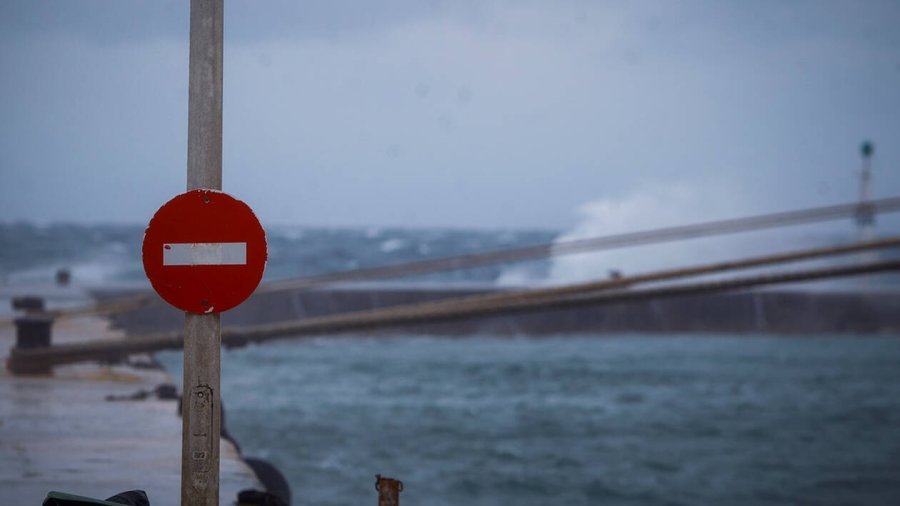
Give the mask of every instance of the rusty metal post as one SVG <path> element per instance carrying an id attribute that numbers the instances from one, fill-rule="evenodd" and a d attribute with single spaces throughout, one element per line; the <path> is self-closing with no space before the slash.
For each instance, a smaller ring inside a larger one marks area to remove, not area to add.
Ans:
<path id="1" fill-rule="evenodd" d="M 404 487 L 402 481 L 390 478 L 384 477 L 380 475 L 376 475 L 376 481 L 375 488 L 378 493 L 378 506 L 399 506 L 399 494 L 403 491 Z"/>
<path id="2" fill-rule="evenodd" d="M 184 339 L 183 413 L 181 506 L 219 506 L 220 433 L 221 429 L 220 372 L 221 321 L 219 313 L 202 315 L 186 313 Z M 221 190 L 222 178 L 223 21 L 224 0 L 192 0 L 190 15 L 188 146 L 187 163 L 187 190 L 206 189 Z"/>

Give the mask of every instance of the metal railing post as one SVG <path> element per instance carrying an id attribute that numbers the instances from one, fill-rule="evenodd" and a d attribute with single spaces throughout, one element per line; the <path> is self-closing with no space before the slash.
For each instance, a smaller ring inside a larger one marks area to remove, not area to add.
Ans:
<path id="1" fill-rule="evenodd" d="M 376 476 L 376 481 L 375 488 L 378 493 L 378 506 L 399 506 L 399 495 L 403 490 L 404 487 L 402 481 L 391 478 L 383 477 L 380 474 Z"/>

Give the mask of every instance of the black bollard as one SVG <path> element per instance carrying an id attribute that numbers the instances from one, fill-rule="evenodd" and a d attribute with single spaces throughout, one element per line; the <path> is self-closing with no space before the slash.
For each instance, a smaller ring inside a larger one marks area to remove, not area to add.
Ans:
<path id="1" fill-rule="evenodd" d="M 44 299 L 42 297 L 32 296 L 22 296 L 20 297 L 14 297 L 11 302 L 12 309 L 18 311 L 23 311 L 27 313 L 39 313 L 44 311 L 45 307 Z"/>
<path id="2" fill-rule="evenodd" d="M 16 318 L 15 321 L 17 336 L 16 347 L 25 349 L 45 347 L 49 347 L 51 342 L 51 327 L 53 322 L 53 318 L 47 315 L 34 314 Z"/>
<path id="3" fill-rule="evenodd" d="M 14 321 L 16 328 L 16 345 L 13 351 L 13 355 L 17 348 L 19 350 L 49 347 L 51 343 L 51 330 L 53 318 L 47 315 L 39 314 L 33 314 L 16 318 Z M 49 374 L 53 369 L 49 366 L 28 367 L 26 371 L 21 370 L 17 371 L 15 366 L 12 367 L 13 372 L 27 372 L 33 374 Z"/>

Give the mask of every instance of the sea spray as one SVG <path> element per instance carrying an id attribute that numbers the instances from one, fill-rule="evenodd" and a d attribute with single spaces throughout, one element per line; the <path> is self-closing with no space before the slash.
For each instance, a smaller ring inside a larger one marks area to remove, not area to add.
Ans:
<path id="1" fill-rule="evenodd" d="M 561 284 L 600 279 L 614 275 L 626 275 L 760 255 L 777 252 L 821 246 L 852 240 L 854 230 L 845 222 L 826 223 L 692 239 L 554 257 L 550 263 L 547 280 L 533 280 L 543 284 Z M 648 186 L 626 196 L 601 198 L 578 207 L 580 219 L 575 226 L 555 239 L 556 244 L 575 240 L 644 231 L 780 211 L 746 201 L 738 190 L 721 185 L 710 183 L 690 186 L 682 184 Z M 500 283 L 522 282 L 521 273 L 512 268 L 500 276 Z M 805 265 L 823 265 L 831 261 L 817 261 Z"/>
<path id="2" fill-rule="evenodd" d="M 264 280 L 268 281 L 369 267 L 453 256 L 549 242 L 555 237 L 556 231 L 526 230 L 475 230 L 432 228 L 411 229 L 397 228 L 327 228 L 290 225 L 265 225 L 269 247 L 269 259 Z M 57 270 L 63 267 L 71 271 L 73 284 L 95 286 L 131 284 L 146 286 L 146 280 L 141 263 L 140 247 L 145 225 L 87 225 L 59 224 L 37 225 L 25 222 L 0 223 L 0 284 L 51 283 Z M 461 271 L 440 272 L 422 276 L 389 280 L 393 282 L 460 282 L 493 283 L 504 267 L 493 265 Z M 544 275 L 547 261 L 538 261 L 538 270 Z"/>

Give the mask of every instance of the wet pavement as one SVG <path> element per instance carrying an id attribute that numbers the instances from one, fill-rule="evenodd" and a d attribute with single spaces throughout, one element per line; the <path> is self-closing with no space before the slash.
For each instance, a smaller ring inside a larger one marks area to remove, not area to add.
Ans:
<path id="1" fill-rule="evenodd" d="M 54 490 L 104 499 L 126 490 L 141 489 L 147 492 L 151 505 L 174 505 L 180 503 L 181 420 L 177 412 L 177 399 L 160 399 L 155 392 L 156 386 L 173 383 L 163 369 L 153 367 L 150 356 L 137 356 L 127 365 L 81 364 L 56 368 L 52 375 L 12 376 L 4 367 L 0 373 L 0 488 L 4 504 L 39 505 L 49 491 Z M 220 504 L 234 504 L 238 491 L 249 488 L 263 489 L 231 442 L 221 439 Z M 123 339 L 123 333 L 109 328 L 107 320 L 97 317 L 58 320 L 53 326 L 53 341 L 57 343 L 94 339 Z M 8 321 L 0 321 L 0 355 L 5 359 L 15 342 L 15 327 Z M 73 288 L 66 288 L 64 297 L 68 302 L 84 301 Z M 0 294 L 0 304 L 9 309 L 11 291 L 4 289 Z M 53 288 L 43 287 L 43 291 L 53 308 Z"/>

